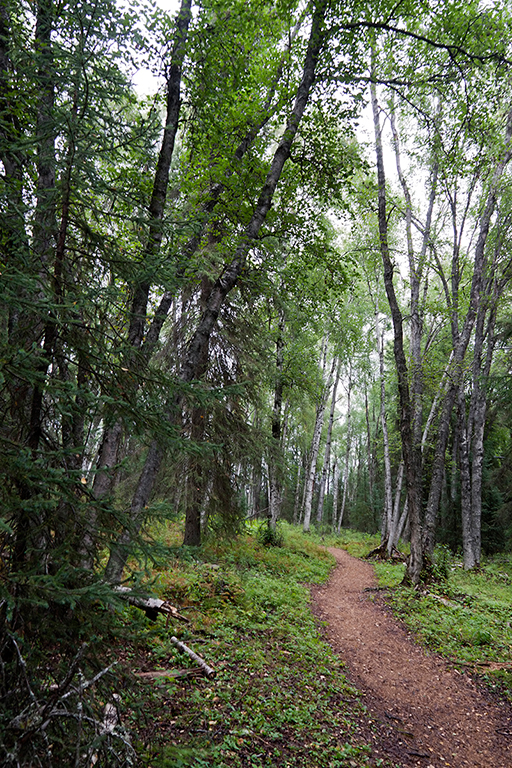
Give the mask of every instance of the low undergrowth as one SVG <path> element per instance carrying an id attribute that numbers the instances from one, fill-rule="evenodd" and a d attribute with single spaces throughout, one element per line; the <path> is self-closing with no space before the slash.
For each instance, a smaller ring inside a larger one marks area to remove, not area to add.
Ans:
<path id="1" fill-rule="evenodd" d="M 364 713 L 356 692 L 346 681 L 340 661 L 322 640 L 309 608 L 309 593 L 306 583 L 325 581 L 333 565 L 333 558 L 312 539 L 288 526 L 283 526 L 283 546 L 268 547 L 259 540 L 257 530 L 230 543 L 210 542 L 197 551 L 176 550 L 175 557 L 156 573 L 153 591 L 179 608 L 189 622 L 172 621 L 168 626 L 162 617 L 153 623 L 132 607 L 124 614 L 125 636 L 122 648 L 115 648 L 124 668 L 123 703 L 127 725 L 136 736 L 135 747 L 143 765 L 153 768 L 208 767 L 220 768 L 282 766 L 316 768 L 342 768 L 377 765 L 358 735 L 357 721 Z M 214 680 L 195 674 L 193 662 L 176 650 L 169 637 L 176 635 L 217 671 Z M 167 545 L 174 545 L 172 529 L 166 529 Z M 174 677 L 178 671 L 184 674 L 187 669 L 193 676 Z"/>

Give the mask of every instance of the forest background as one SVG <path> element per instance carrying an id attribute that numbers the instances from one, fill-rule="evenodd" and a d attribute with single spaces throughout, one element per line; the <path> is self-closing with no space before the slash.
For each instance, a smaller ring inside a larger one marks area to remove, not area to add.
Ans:
<path id="1" fill-rule="evenodd" d="M 118 8 L 113 2 L 0 2 L 1 313 L 0 318 L 2 661 L 7 688 L 23 668 L 20 642 L 32 648 L 48 610 L 75 627 L 79 616 L 120 599 L 115 587 L 164 554 L 154 535 L 156 521 L 184 519 L 184 545 L 197 548 L 205 537 L 236 536 L 248 518 L 263 518 L 271 541 L 281 519 L 338 532 L 345 526 L 382 534 L 382 549 L 392 553 L 402 535 L 411 543 L 406 579 L 414 585 L 432 575 L 435 542 L 462 552 L 466 569 L 478 568 L 483 554 L 510 548 L 510 273 L 512 118 L 510 103 L 510 6 L 506 3 L 347 3 L 183 2 L 176 16 L 139 3 Z M 164 85 L 154 97 L 140 97 L 131 83 L 142 66 L 164 76 Z M 361 140 L 360 119 L 373 128 L 366 141 Z"/>

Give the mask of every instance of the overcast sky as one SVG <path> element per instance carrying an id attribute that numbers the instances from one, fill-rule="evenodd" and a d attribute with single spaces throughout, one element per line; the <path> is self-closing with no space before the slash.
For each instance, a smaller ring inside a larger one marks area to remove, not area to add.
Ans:
<path id="1" fill-rule="evenodd" d="M 148 69 L 140 69 L 133 79 L 133 83 L 136 91 L 142 95 L 151 94 L 155 92 L 160 86 L 162 82 L 160 78 L 156 78 Z M 180 6 L 180 0 L 154 0 L 154 4 L 163 10 L 175 15 L 178 11 Z"/>

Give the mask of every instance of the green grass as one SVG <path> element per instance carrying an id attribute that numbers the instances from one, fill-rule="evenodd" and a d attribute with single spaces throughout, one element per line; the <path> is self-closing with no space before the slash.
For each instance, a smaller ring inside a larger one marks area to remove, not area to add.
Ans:
<path id="1" fill-rule="evenodd" d="M 325 532 L 318 530 L 313 527 L 311 531 L 305 535 L 305 538 L 315 544 L 328 547 L 339 547 L 345 549 L 352 555 L 358 557 L 363 557 L 374 548 L 377 547 L 380 541 L 380 536 L 376 534 L 370 534 L 348 529 L 342 528 L 339 536 L 333 534 L 329 531 Z M 304 538 L 300 529 L 289 526 L 291 530 L 295 531 L 295 535 Z"/>
<path id="2" fill-rule="evenodd" d="M 232 542 L 207 542 L 199 551 L 177 552 L 155 576 L 154 591 L 178 607 L 191 620 L 186 624 L 175 620 L 167 627 L 162 617 L 152 624 L 137 609 L 128 609 L 123 619 L 131 636 L 117 652 L 123 660 L 125 717 L 137 736 L 136 748 L 143 765 L 153 768 L 167 768 L 185 766 L 224 768 L 262 768 L 275 765 L 314 768 L 346 768 L 385 764 L 371 759 L 369 750 L 358 734 L 357 720 L 365 715 L 357 693 L 346 681 L 341 661 L 324 642 L 310 610 L 308 584 L 325 581 L 335 561 L 319 544 L 322 538 L 283 525 L 284 546 L 268 548 L 259 543 L 256 529 Z M 213 681 L 203 677 L 145 680 L 132 676 L 138 668 L 172 670 L 193 667 L 193 662 L 176 650 L 168 637 L 175 633 L 217 671 Z M 173 529 L 161 531 L 168 545 L 174 545 Z"/>

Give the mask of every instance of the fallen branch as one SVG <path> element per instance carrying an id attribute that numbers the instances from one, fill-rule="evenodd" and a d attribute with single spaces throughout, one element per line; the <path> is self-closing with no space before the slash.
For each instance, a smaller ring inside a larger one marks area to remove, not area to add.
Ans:
<path id="1" fill-rule="evenodd" d="M 136 672 L 134 673 L 137 677 L 145 679 L 155 679 L 164 677 L 175 678 L 196 676 L 201 673 L 201 669 L 190 668 L 185 669 L 175 670 L 159 670 Z"/>
<path id="2" fill-rule="evenodd" d="M 176 638 L 175 636 L 171 636 L 171 641 L 179 650 L 186 654 L 198 664 L 204 672 L 206 676 L 210 678 L 215 676 L 215 672 L 206 662 L 187 646 Z"/>
<path id="3" fill-rule="evenodd" d="M 103 720 L 100 727 L 100 734 L 104 736 L 113 733 L 116 728 L 120 723 L 120 719 L 117 705 L 120 700 L 120 695 L 114 692 L 113 697 L 116 703 L 115 704 L 108 702 L 105 706 Z M 99 757 L 99 752 L 94 752 L 90 759 L 90 767 L 94 766 L 98 763 Z"/>
<path id="4" fill-rule="evenodd" d="M 116 586 L 115 590 L 132 605 L 145 611 L 147 616 L 150 620 L 155 621 L 159 613 L 164 614 L 170 617 L 176 618 L 182 621 L 189 622 L 188 618 L 180 614 L 175 606 L 171 605 L 170 603 L 159 598 L 146 597 L 139 595 L 133 594 L 129 587 Z"/>
<path id="5" fill-rule="evenodd" d="M 427 591 L 421 592 L 425 596 L 431 597 L 447 607 L 454 608 L 460 608 L 462 604 L 447 599 L 443 597 Z"/>

